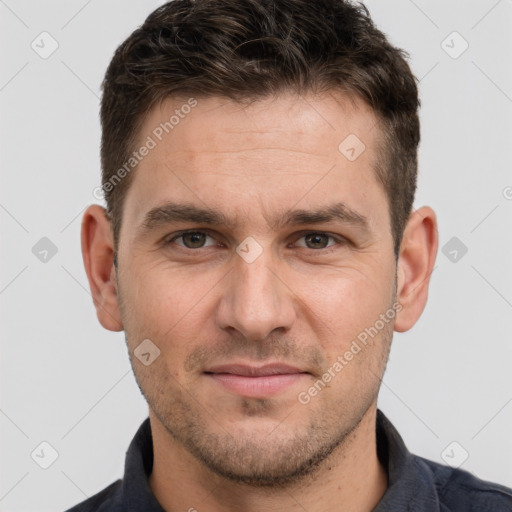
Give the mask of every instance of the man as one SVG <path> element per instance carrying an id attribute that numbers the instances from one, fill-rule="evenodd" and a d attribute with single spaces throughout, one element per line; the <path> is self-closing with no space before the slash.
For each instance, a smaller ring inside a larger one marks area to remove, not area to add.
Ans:
<path id="1" fill-rule="evenodd" d="M 149 418 L 142 424 L 127 453 L 124 477 L 71 511 L 258 511 L 262 510 L 425 511 L 512 510 L 512 490 L 410 454 L 395 429 L 376 405 L 394 331 L 410 330 L 423 311 L 438 244 L 436 216 L 429 206 L 412 211 L 416 182 L 419 130 L 417 85 L 401 50 L 392 47 L 373 25 L 365 8 L 340 0 L 175 0 L 157 9 L 117 50 L 104 78 L 101 114 L 103 186 L 108 208 L 89 206 L 82 220 L 82 246 L 85 266 L 100 323 L 108 330 L 124 331 L 134 373 L 149 407 Z"/>

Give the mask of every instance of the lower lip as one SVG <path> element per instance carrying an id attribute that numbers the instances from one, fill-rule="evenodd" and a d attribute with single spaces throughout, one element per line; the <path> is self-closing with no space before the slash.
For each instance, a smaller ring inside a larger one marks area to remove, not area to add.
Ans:
<path id="1" fill-rule="evenodd" d="M 207 375 L 227 389 L 242 396 L 254 398 L 263 398 L 274 395 L 283 391 L 308 375 L 304 373 L 284 374 L 263 376 L 244 376 L 226 373 L 219 373 L 217 374 L 207 374 Z"/>

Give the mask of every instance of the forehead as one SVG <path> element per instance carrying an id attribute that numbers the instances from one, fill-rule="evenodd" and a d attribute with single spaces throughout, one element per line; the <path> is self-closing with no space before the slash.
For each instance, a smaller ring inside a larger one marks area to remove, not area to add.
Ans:
<path id="1" fill-rule="evenodd" d="M 310 205 L 321 206 L 321 202 L 339 193 L 337 199 L 360 204 L 376 188 L 383 192 L 373 170 L 377 156 L 376 147 L 379 130 L 375 116 L 370 108 L 362 101 L 339 94 L 328 94 L 301 96 L 287 94 L 241 103 L 222 97 L 168 98 L 149 112 L 141 128 L 137 147 L 149 144 L 152 148 L 138 164 L 125 200 L 129 223 L 138 224 L 149 210 L 164 202 L 183 200 L 190 204 L 226 210 L 249 219 L 256 213 L 263 213 L 274 219 L 273 211 L 289 211 L 295 203 L 303 209 Z"/>
<path id="2" fill-rule="evenodd" d="M 370 146 L 378 132 L 376 116 L 371 108 L 360 99 L 337 92 L 303 95 L 283 92 L 275 96 L 253 100 L 245 99 L 237 101 L 217 96 L 167 98 L 150 110 L 140 130 L 139 139 L 141 143 L 146 136 L 151 135 L 160 142 L 162 137 L 167 144 L 173 144 L 170 134 L 180 141 L 173 147 L 181 152 L 188 150 L 195 153 L 225 149 L 226 143 L 233 144 L 240 150 L 248 143 L 253 145 L 266 144 L 270 150 L 273 142 L 283 145 L 286 149 L 327 155 L 338 149 L 336 142 L 350 134 L 359 134 Z"/>

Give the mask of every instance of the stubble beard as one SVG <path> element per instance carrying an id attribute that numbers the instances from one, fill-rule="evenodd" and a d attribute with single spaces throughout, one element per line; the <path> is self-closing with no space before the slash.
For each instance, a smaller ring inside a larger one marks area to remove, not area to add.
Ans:
<path id="1" fill-rule="evenodd" d="M 172 438 L 185 448 L 196 460 L 215 474 L 231 482 L 255 487 L 278 488 L 295 485 L 315 476 L 321 466 L 327 462 L 336 450 L 338 457 L 342 457 L 363 419 L 376 405 L 381 376 L 386 367 L 393 330 L 391 323 L 383 333 L 380 341 L 385 347 L 378 362 L 380 376 L 374 373 L 375 381 L 358 397 L 343 397 L 335 404 L 327 402 L 324 407 L 310 413 L 310 419 L 306 425 L 291 426 L 286 423 L 286 419 L 272 431 L 259 436 L 253 432 L 240 435 L 235 432 L 230 433 L 215 420 L 215 413 L 194 396 L 192 391 L 184 389 L 170 374 L 162 358 L 157 359 L 151 366 L 149 374 L 133 358 L 125 328 L 125 337 L 136 381 L 150 408 Z M 249 415 L 257 416 L 272 408 L 272 400 L 241 399 L 241 407 Z M 301 412 L 311 406 L 298 403 L 294 405 Z"/>
<path id="2" fill-rule="evenodd" d="M 172 438 L 181 445 L 202 465 L 215 474 L 231 482 L 256 487 L 287 487 L 315 478 L 315 474 L 323 463 L 327 463 L 330 456 L 336 451 L 337 457 L 342 457 L 360 423 L 376 402 L 378 388 L 360 397 L 355 405 L 351 399 L 340 399 L 335 408 L 328 402 L 315 410 L 310 410 L 313 404 L 303 405 L 297 401 L 290 417 L 306 413 L 310 415 L 307 423 L 293 424 L 287 423 L 286 418 L 273 429 L 246 431 L 233 426 L 230 430 L 219 423 L 223 418 L 215 419 L 216 411 L 200 403 L 191 390 L 185 390 L 167 374 L 166 366 L 162 364 L 152 370 L 150 383 L 144 374 L 138 375 L 134 368 L 136 379 L 142 393 L 154 414 Z M 240 399 L 240 410 L 256 422 L 266 411 L 275 413 L 272 400 Z"/>

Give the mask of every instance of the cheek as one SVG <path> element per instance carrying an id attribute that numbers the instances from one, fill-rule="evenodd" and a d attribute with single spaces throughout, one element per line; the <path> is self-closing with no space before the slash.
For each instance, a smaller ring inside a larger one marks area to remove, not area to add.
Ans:
<path id="1" fill-rule="evenodd" d="M 197 270 L 169 268 L 159 265 L 138 269 L 130 269 L 128 282 L 121 283 L 123 301 L 126 305 L 123 312 L 123 324 L 132 349 L 142 340 L 148 338 L 155 342 L 163 352 L 172 353 L 173 360 L 178 361 L 189 352 L 205 332 L 207 322 L 212 319 L 214 305 L 212 301 L 216 285 L 222 276 L 212 272 L 203 272 L 199 276 Z"/>
<path id="2" fill-rule="evenodd" d="M 329 273 L 324 275 L 320 274 L 297 285 L 296 292 L 303 300 L 306 305 L 304 313 L 317 321 L 325 330 L 327 337 L 337 344 L 348 342 L 361 331 L 375 323 L 381 313 L 385 313 L 390 306 L 392 297 L 393 281 L 388 273 L 382 273 L 379 277 L 373 269 L 365 268 L 364 270 L 352 268 Z"/>
<path id="3" fill-rule="evenodd" d="M 158 262 L 151 265 L 138 265 L 135 257 L 133 263 L 125 274 L 121 286 L 123 301 L 126 305 L 123 322 L 130 340 L 150 338 L 156 341 L 167 350 L 178 351 L 190 350 L 208 330 L 214 329 L 216 308 L 224 295 L 231 293 L 222 279 L 227 269 L 201 267 L 201 271 L 191 266 L 178 268 L 165 262 Z M 382 260 L 379 265 L 368 256 L 367 261 L 337 269 L 321 267 L 311 268 L 307 273 L 290 268 L 282 268 L 282 279 L 289 284 L 292 292 L 282 291 L 287 294 L 284 300 L 295 301 L 297 310 L 296 329 L 312 332 L 316 344 L 324 348 L 326 354 L 342 350 L 364 329 L 371 326 L 390 306 L 392 295 L 391 271 Z"/>
<path id="4" fill-rule="evenodd" d="M 129 300 L 137 309 L 136 314 L 139 319 L 147 319 L 147 323 L 163 323 L 170 326 L 191 314 L 201 307 L 202 297 L 209 290 L 214 287 L 216 280 L 212 279 L 207 272 L 198 275 L 197 271 L 191 272 L 186 269 L 169 267 L 165 265 L 156 265 L 149 268 L 144 266 L 140 271 L 131 273 L 130 280 Z"/>

